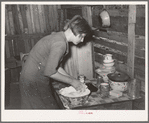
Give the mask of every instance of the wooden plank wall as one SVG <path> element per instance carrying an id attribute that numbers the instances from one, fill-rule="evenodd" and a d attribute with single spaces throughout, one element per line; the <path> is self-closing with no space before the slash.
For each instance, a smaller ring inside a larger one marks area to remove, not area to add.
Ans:
<path id="1" fill-rule="evenodd" d="M 58 21 L 59 21 L 58 10 L 59 12 L 60 5 L 6 5 L 5 10 L 6 19 L 5 17 L 6 23 L 6 30 L 5 34 L 8 35 L 16 35 L 24 33 L 30 34 L 43 33 L 48 33 L 52 31 L 59 31 L 60 29 L 59 25 L 60 25 Z"/>
<path id="2" fill-rule="evenodd" d="M 20 73 L 21 69 L 21 61 L 20 63 L 18 58 L 18 60 L 15 59 L 17 57 L 21 56 L 20 55 L 20 52 L 27 53 L 31 50 L 32 47 L 36 44 L 38 40 L 44 36 L 44 34 L 37 35 L 33 34 L 24 34 L 22 35 L 6 36 L 5 40 L 6 48 L 5 65 L 6 68 L 10 68 L 11 76 L 11 82 L 18 82 L 19 80 Z M 14 58 L 14 55 L 16 57 Z"/>
<path id="3" fill-rule="evenodd" d="M 110 31 L 114 31 L 119 32 L 128 33 L 128 9 L 129 5 L 106 5 L 105 8 L 108 12 L 110 16 L 110 21 L 111 25 L 110 28 L 107 29 Z M 137 6 L 136 15 L 137 19 L 136 20 L 135 31 L 137 36 L 138 35 L 145 36 L 145 5 L 137 5 L 136 8 Z M 101 22 L 100 24 L 99 18 L 98 16 L 101 11 L 102 11 L 103 7 L 102 5 L 98 6 L 93 6 L 92 12 L 93 11 L 92 15 L 93 19 L 93 27 L 97 27 L 95 28 L 101 27 Z"/>
<path id="4" fill-rule="evenodd" d="M 30 51 L 35 44 L 44 36 L 49 34 L 53 31 L 61 31 L 63 27 L 63 18 L 63 12 L 60 5 L 36 5 L 28 4 L 24 5 L 20 4 L 11 5 L 7 4 L 5 7 L 5 67 L 7 68 L 11 68 L 11 82 L 17 82 L 19 78 L 21 67 L 17 60 L 14 58 L 18 58 L 20 54 L 20 52 L 26 53 L 30 52 Z"/>
<path id="5" fill-rule="evenodd" d="M 20 54 L 20 52 L 27 53 L 31 50 L 31 49 L 38 41 L 38 40 L 42 38 L 45 34 L 40 34 L 36 35 L 32 34 L 25 34 L 21 35 L 7 36 L 5 37 L 6 51 L 6 58 L 10 58 L 14 56 L 19 56 Z"/>
<path id="6" fill-rule="evenodd" d="M 122 70 L 122 68 L 125 73 L 127 70 L 127 60 L 128 52 L 127 54 L 128 46 L 128 7 L 126 6 L 120 6 L 118 9 L 118 6 L 106 6 L 107 10 L 109 13 L 111 21 L 111 28 L 101 29 L 94 30 L 94 49 L 95 57 L 96 67 L 98 67 L 98 63 L 102 63 L 103 57 L 103 55 L 109 53 L 113 54 L 113 58 L 116 59 L 117 59 L 117 69 Z M 141 80 L 141 90 L 144 91 L 145 91 L 145 24 L 145 8 L 146 7 L 137 5 L 136 20 L 135 32 L 136 32 L 135 38 L 136 42 L 135 47 L 135 66 L 134 64 L 135 70 L 135 77 Z M 99 5 L 98 8 L 94 7 L 93 10 L 93 23 L 95 28 L 101 28 L 99 22 L 97 22 L 99 13 L 102 9 L 101 5 L 100 7 Z M 114 8 L 117 7 L 116 9 Z"/>
<path id="7" fill-rule="evenodd" d="M 92 50 L 92 43 L 90 42 L 86 43 L 83 43 L 76 46 L 72 44 L 70 47 L 70 52 L 69 56 L 67 56 L 66 64 L 64 66 L 65 70 L 71 75 L 76 78 L 79 76 L 77 75 L 83 75 L 87 77 L 85 78 L 92 79 L 93 79 L 93 73 L 94 75 L 93 67 L 94 69 L 93 65 Z M 70 8 L 70 6 L 64 7 L 63 5 L 63 8 L 65 12 L 65 19 L 71 19 L 74 15 L 78 15 L 78 14 L 83 16 L 89 23 L 92 27 L 92 20 L 91 11 L 91 7 L 89 6 L 82 6 L 82 8 L 78 7 L 74 8 Z"/>
<path id="8" fill-rule="evenodd" d="M 58 5 L 6 5 L 5 10 L 5 28 L 6 28 L 5 32 L 6 38 L 5 42 L 6 50 L 6 58 L 10 58 L 14 56 L 19 55 L 20 52 L 26 53 L 29 52 L 34 45 L 39 39 L 45 35 L 49 34 L 53 31 L 58 31 L 62 30 L 62 23 L 61 25 L 62 20 L 60 20 L 60 6 Z"/>
<path id="9" fill-rule="evenodd" d="M 134 79 L 134 68 L 135 52 L 135 43 L 136 45 L 135 41 L 136 43 L 135 38 L 135 32 L 136 16 L 136 5 L 129 5 L 129 9 L 128 20 L 128 49 L 127 53 L 129 53 L 127 57 L 127 63 L 128 69 L 127 67 L 127 72 L 131 78 L 132 79 Z"/>

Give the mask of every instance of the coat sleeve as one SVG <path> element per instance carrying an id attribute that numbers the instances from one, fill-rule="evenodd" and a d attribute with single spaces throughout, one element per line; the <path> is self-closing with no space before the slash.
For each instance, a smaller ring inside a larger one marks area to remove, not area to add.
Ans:
<path id="1" fill-rule="evenodd" d="M 51 46 L 49 54 L 45 67 L 44 74 L 45 76 L 49 76 L 49 77 L 53 74 L 57 72 L 58 68 L 59 65 L 61 60 L 63 57 L 66 50 L 66 43 L 64 42 L 57 42 L 55 43 Z"/>

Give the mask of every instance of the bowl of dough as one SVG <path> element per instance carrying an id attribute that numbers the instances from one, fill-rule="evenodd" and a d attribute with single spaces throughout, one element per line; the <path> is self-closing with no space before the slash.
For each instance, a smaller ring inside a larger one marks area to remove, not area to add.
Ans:
<path id="1" fill-rule="evenodd" d="M 74 88 L 71 86 L 67 87 L 66 87 L 59 90 L 59 92 L 63 100 L 68 106 L 71 105 L 83 105 L 87 100 L 90 93 L 90 91 L 87 87 L 86 90 L 84 92 L 76 91 L 75 88 Z"/>

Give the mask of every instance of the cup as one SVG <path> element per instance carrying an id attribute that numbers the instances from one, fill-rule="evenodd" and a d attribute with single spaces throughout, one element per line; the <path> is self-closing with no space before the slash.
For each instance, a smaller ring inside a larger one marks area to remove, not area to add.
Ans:
<path id="1" fill-rule="evenodd" d="M 112 54 L 106 54 L 105 56 L 105 60 L 112 60 Z"/>
<path id="2" fill-rule="evenodd" d="M 101 97 L 108 97 L 109 95 L 109 84 L 107 83 L 101 83 L 100 85 L 100 89 Z"/>
<path id="3" fill-rule="evenodd" d="M 132 79 L 129 83 L 128 88 L 128 96 L 133 99 L 141 98 L 140 97 L 140 93 L 141 87 L 140 89 L 141 85 L 141 82 L 140 81 L 136 79 Z"/>
<path id="4" fill-rule="evenodd" d="M 100 84 L 104 82 L 103 79 L 103 77 L 101 76 L 97 76 L 97 83 L 98 93 L 100 93 Z"/>

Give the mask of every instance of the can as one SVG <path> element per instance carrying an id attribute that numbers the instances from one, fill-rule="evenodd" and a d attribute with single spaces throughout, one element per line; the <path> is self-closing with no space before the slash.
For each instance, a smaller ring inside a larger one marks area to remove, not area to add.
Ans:
<path id="1" fill-rule="evenodd" d="M 110 90 L 109 85 L 108 83 L 101 83 L 100 86 L 100 91 L 101 97 L 108 97 L 109 95 L 109 88 Z"/>
<path id="2" fill-rule="evenodd" d="M 80 82 L 84 83 L 85 81 L 85 76 L 83 75 L 79 75 L 78 78 L 80 81 Z"/>

